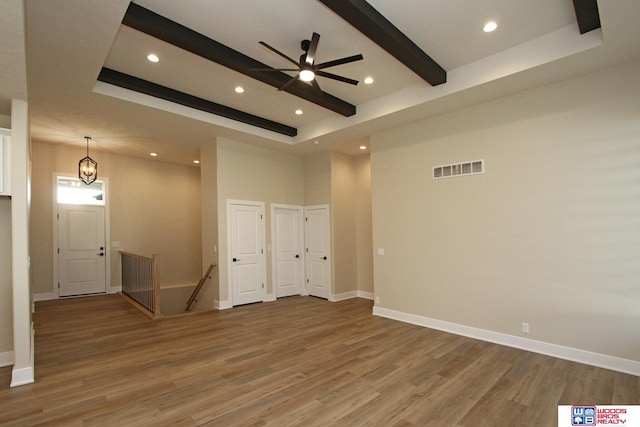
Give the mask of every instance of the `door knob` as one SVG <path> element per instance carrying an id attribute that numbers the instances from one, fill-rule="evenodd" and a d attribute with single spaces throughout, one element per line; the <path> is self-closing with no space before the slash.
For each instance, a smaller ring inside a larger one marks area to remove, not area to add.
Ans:
<path id="1" fill-rule="evenodd" d="M 321 258 L 324 260 L 327 260 L 327 257 L 325 256 Z"/>
<path id="2" fill-rule="evenodd" d="M 299 258 L 299 257 L 298 253 L 295 257 L 295 258 Z"/>
<path id="3" fill-rule="evenodd" d="M 100 254 L 96 254 L 99 256 L 104 256 L 104 253 L 98 253 Z"/>
<path id="4" fill-rule="evenodd" d="M 240 261 L 240 259 L 234 258 L 231 260 L 234 262 Z"/>

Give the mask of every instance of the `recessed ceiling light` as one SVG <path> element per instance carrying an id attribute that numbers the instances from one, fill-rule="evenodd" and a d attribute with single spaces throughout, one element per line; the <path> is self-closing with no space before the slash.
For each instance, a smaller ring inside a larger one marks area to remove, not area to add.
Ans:
<path id="1" fill-rule="evenodd" d="M 152 53 L 147 56 L 147 58 L 150 62 L 154 62 L 155 63 L 159 62 L 159 57 L 155 54 Z"/>
<path id="2" fill-rule="evenodd" d="M 149 156 L 156 157 L 159 155 L 157 153 L 153 152 L 149 154 L 151 155 Z"/>
<path id="3" fill-rule="evenodd" d="M 483 30 L 485 32 L 490 32 L 494 31 L 497 27 L 497 23 L 493 21 L 489 21 L 484 25 Z"/>
<path id="4" fill-rule="evenodd" d="M 315 145 L 319 145 L 320 143 L 320 141 L 318 140 L 314 140 L 313 143 Z"/>
<path id="5" fill-rule="evenodd" d="M 239 86 L 235 88 L 235 92 L 238 93 L 244 93 L 244 88 L 240 86 Z"/>
<path id="6" fill-rule="evenodd" d="M 193 162 L 194 164 L 198 164 L 201 162 L 198 160 L 194 160 Z"/>
<path id="7" fill-rule="evenodd" d="M 374 81 L 375 80 L 371 77 L 367 77 L 364 79 L 364 83 L 370 85 L 368 84 L 372 84 Z"/>
<path id="8" fill-rule="evenodd" d="M 300 109 L 297 109 L 295 112 L 296 115 L 302 115 L 303 113 L 304 112 Z"/>
<path id="9" fill-rule="evenodd" d="M 366 150 L 367 148 L 367 147 L 363 145 L 359 147 L 361 150 Z"/>

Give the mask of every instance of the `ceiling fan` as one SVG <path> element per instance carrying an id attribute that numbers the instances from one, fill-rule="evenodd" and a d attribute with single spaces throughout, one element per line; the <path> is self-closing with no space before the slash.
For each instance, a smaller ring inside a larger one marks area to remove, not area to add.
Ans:
<path id="1" fill-rule="evenodd" d="M 298 79 L 310 83 L 317 91 L 321 91 L 315 77 L 319 76 L 354 85 L 358 84 L 357 80 L 352 79 L 323 71 L 323 69 L 356 61 L 362 60 L 363 56 L 359 54 L 318 64 L 315 64 L 316 51 L 320 37 L 320 34 L 313 32 L 311 40 L 303 40 L 301 43 L 301 48 L 304 52 L 300 57 L 298 62 L 264 42 L 259 40 L 260 44 L 292 63 L 298 68 L 280 69 L 275 69 L 271 68 L 265 69 L 256 69 L 253 71 L 294 71 L 298 74 L 282 86 L 277 90 L 283 90 L 288 86 Z"/>

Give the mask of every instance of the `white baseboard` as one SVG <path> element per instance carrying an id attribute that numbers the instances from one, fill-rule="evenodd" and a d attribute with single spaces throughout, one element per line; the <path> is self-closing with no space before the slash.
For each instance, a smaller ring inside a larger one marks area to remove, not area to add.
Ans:
<path id="1" fill-rule="evenodd" d="M 4 352 L 0 353 L 0 367 L 4 367 L 13 365 L 14 363 L 14 351 L 7 351 L 9 352 Z"/>
<path id="2" fill-rule="evenodd" d="M 372 292 L 359 291 L 361 290 L 357 291 L 357 297 L 360 298 L 371 300 L 374 300 L 374 293 Z"/>
<path id="3" fill-rule="evenodd" d="M 47 293 L 39 293 L 33 294 L 33 302 L 45 301 L 50 300 L 54 300 L 59 299 L 55 292 L 49 292 Z M 122 286 L 111 286 L 107 288 L 107 294 L 114 294 L 118 293 L 122 291 Z M 67 298 L 69 297 L 64 297 Z"/>
<path id="4" fill-rule="evenodd" d="M 353 291 L 337 294 L 330 294 L 328 300 L 331 302 L 336 302 L 354 298 L 360 298 L 372 300 L 374 299 L 374 294 L 370 292 L 361 291 Z"/>
<path id="5" fill-rule="evenodd" d="M 347 292 L 338 294 L 330 294 L 330 295 L 328 299 L 330 302 L 336 302 L 345 300 L 358 297 L 357 296 L 357 291 L 349 291 L 351 292 Z"/>
<path id="6" fill-rule="evenodd" d="M 30 384 L 34 382 L 34 372 L 33 367 L 25 367 L 27 368 L 16 369 L 14 368 L 12 372 L 12 378 L 11 382 L 10 387 L 15 387 L 23 385 Z"/>
<path id="7" fill-rule="evenodd" d="M 15 387 L 33 383 L 35 381 L 34 368 L 35 334 L 35 330 L 33 320 L 30 325 L 31 327 L 30 357 L 29 364 L 30 366 L 18 369 L 14 367 L 12 371 L 12 379 L 9 387 Z M 15 353 L 14 356 L 15 359 Z"/>
<path id="8" fill-rule="evenodd" d="M 227 300 L 224 301 L 214 300 L 214 308 L 219 310 L 223 310 L 232 308 L 233 307 L 231 301 Z"/>
<path id="9" fill-rule="evenodd" d="M 33 294 L 33 302 L 52 300 L 58 299 L 55 293 L 53 292 L 48 292 L 50 293 L 43 293 Z"/>
<path id="10" fill-rule="evenodd" d="M 264 300 L 264 302 L 272 302 L 277 300 L 276 295 L 272 293 L 273 294 L 267 294 Z"/>
<path id="11" fill-rule="evenodd" d="M 567 360 L 612 370 L 640 377 L 640 362 L 558 345 L 486 330 L 425 317 L 384 308 L 374 306 L 373 311 L 374 315 L 459 335 L 520 349 Z"/>

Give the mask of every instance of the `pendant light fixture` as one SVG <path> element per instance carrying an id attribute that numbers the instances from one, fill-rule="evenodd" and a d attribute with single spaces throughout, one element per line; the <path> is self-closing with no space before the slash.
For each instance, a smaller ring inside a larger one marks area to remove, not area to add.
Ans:
<path id="1" fill-rule="evenodd" d="M 87 148 L 87 154 L 84 158 L 79 161 L 79 179 L 87 185 L 89 185 L 94 182 L 97 178 L 97 162 L 90 157 L 89 156 L 89 142 L 92 138 L 88 136 L 85 136 Z"/>

